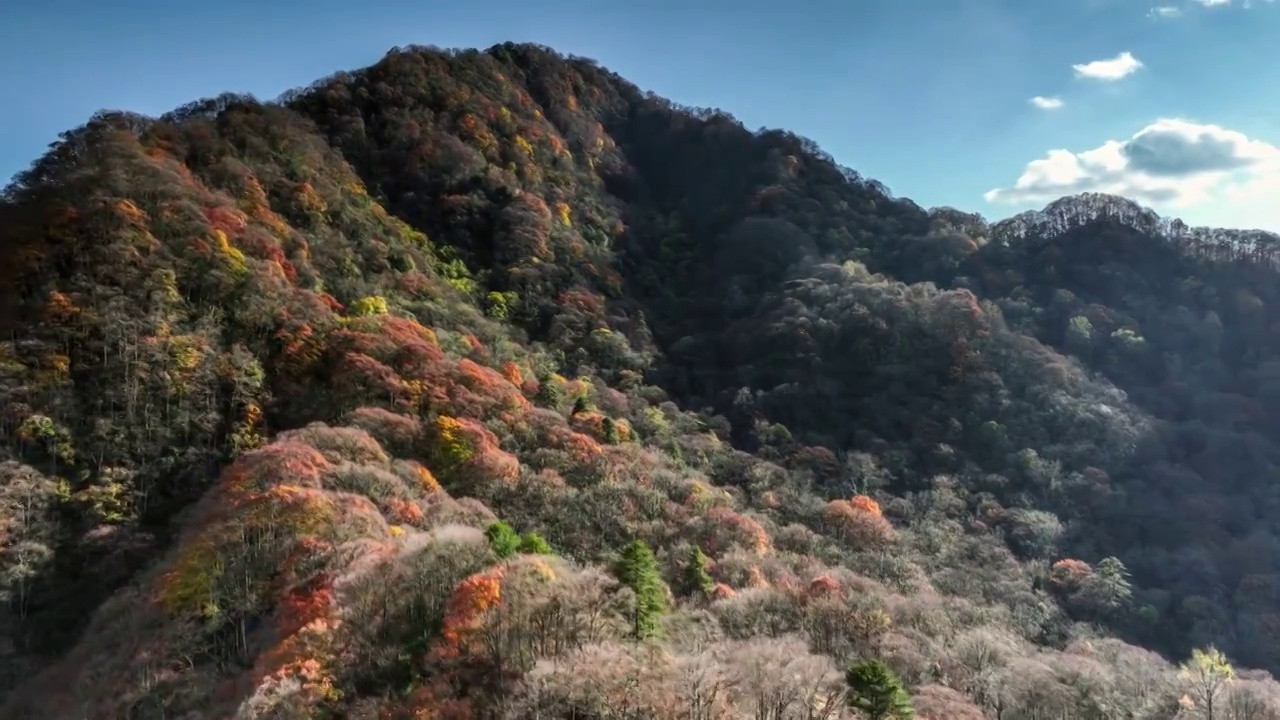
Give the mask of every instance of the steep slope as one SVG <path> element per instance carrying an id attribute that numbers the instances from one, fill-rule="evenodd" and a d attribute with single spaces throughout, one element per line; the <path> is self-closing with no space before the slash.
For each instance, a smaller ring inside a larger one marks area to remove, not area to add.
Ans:
<path id="1" fill-rule="evenodd" d="M 750 133 L 726 114 L 675 107 L 587 61 L 511 43 L 481 51 L 395 50 L 374 67 L 328 78 L 269 105 L 235 95 L 194 103 L 158 120 L 106 112 L 64 138 L 6 191 L 1 206 L 0 330 L 1 570 L 5 717 L 690 717 L 853 717 L 842 670 L 853 659 L 880 658 L 910 686 L 921 717 L 1167 717 L 1204 708 L 1193 683 L 1155 654 L 1100 635 L 1100 625 L 1181 659 L 1192 646 L 1216 644 L 1242 663 L 1277 667 L 1276 450 L 1272 236 L 1195 232 L 1117 199 L 1085 195 L 997 225 L 947 209 L 927 212 L 833 162 L 809 142 L 780 131 Z M 1256 672 L 1214 700 L 1280 713 L 1280 686 Z M 1190 678 L 1221 669 L 1203 654 Z"/>
<path id="2" fill-rule="evenodd" d="M 1274 668 L 1278 660 L 1275 641 L 1277 564 L 1275 479 L 1280 468 L 1280 429 L 1275 412 L 1278 328 L 1267 317 L 1280 298 L 1274 254 L 1277 237 L 1266 233 L 1191 229 L 1114 198 L 1086 196 L 1052 206 L 1042 214 L 995 226 L 991 235 L 1007 239 L 987 246 L 963 267 L 976 291 L 997 300 L 1007 319 L 1022 331 L 1075 356 L 1085 366 L 1113 380 L 1155 420 L 1152 433 L 1124 463 L 1108 471 L 1124 493 L 1101 509 L 1087 528 L 1087 546 L 1119 553 L 1146 591 L 1138 596 L 1161 616 L 1149 639 L 1176 633 L 1200 643 L 1216 640 L 1252 663 Z"/>

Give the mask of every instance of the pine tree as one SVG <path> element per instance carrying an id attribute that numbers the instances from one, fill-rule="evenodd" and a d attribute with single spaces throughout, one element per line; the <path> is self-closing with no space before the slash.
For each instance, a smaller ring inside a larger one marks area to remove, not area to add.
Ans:
<path id="1" fill-rule="evenodd" d="M 515 554 L 523 541 L 510 525 L 502 521 L 495 521 L 486 528 L 485 534 L 495 554 L 501 559 L 505 559 Z"/>
<path id="2" fill-rule="evenodd" d="M 852 663 L 846 672 L 846 683 L 849 688 L 848 701 L 850 706 L 862 712 L 871 720 L 910 720 L 915 717 L 912 700 L 901 681 L 886 664 L 878 660 L 868 660 Z"/>
<path id="3" fill-rule="evenodd" d="M 633 617 L 633 635 L 638 641 L 660 636 L 660 620 L 667 610 L 666 596 L 667 590 L 659 574 L 657 562 L 650 548 L 642 540 L 636 540 L 625 548 L 618 563 L 616 573 L 620 581 L 632 590 L 635 595 Z"/>
<path id="4" fill-rule="evenodd" d="M 605 417 L 602 422 L 602 427 L 604 439 L 607 444 L 615 445 L 621 442 L 620 432 L 613 418 Z"/>
<path id="5" fill-rule="evenodd" d="M 709 559 L 700 548 L 696 546 L 690 549 L 684 574 L 684 593 L 689 594 L 699 593 L 708 594 L 713 590 L 715 583 L 708 571 Z"/>
<path id="6" fill-rule="evenodd" d="M 1114 557 L 1108 557 L 1097 563 L 1096 574 L 1104 601 L 1110 606 L 1118 606 L 1126 603 L 1132 598 L 1132 591 L 1129 581 L 1129 574 L 1127 569 L 1119 559 Z"/>

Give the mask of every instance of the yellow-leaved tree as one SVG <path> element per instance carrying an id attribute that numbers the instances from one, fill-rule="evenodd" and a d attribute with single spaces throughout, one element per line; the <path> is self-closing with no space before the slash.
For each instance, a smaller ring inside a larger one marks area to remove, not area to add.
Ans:
<path id="1" fill-rule="evenodd" d="M 1224 654 L 1211 646 L 1205 650 L 1194 649 L 1191 658 L 1179 666 L 1179 673 L 1187 688 L 1187 693 L 1184 699 L 1192 702 L 1197 716 L 1209 720 L 1215 720 L 1215 707 L 1221 705 L 1221 700 L 1235 676 L 1234 670 Z"/>

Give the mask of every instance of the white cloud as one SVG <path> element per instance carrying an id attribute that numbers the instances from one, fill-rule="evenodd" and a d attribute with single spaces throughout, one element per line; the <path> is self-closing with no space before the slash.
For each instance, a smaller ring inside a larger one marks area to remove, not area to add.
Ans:
<path id="1" fill-rule="evenodd" d="M 1119 80 L 1135 72 L 1143 67 L 1143 63 L 1134 57 L 1131 52 L 1125 51 L 1111 59 L 1094 61 L 1082 64 L 1076 64 L 1072 66 L 1078 77 L 1109 81 Z"/>
<path id="2" fill-rule="evenodd" d="M 1147 13 L 1150 17 L 1161 19 L 1169 19 L 1177 17 L 1183 14 L 1183 9 L 1172 5 L 1155 6 Z M 1195 4 L 1207 8 L 1223 8 L 1233 5 L 1233 0 L 1190 0 Z M 1239 6 L 1246 10 L 1253 9 L 1259 0 L 1243 0 Z M 1263 3 L 1270 4 L 1276 0 L 1260 0 Z"/>
<path id="3" fill-rule="evenodd" d="M 1127 140 L 1110 140 L 1096 148 L 1080 152 L 1058 149 L 1049 151 L 1045 157 L 1030 162 L 1011 187 L 990 190 L 983 196 L 990 203 L 1015 204 L 1039 203 L 1082 192 L 1101 192 L 1123 196 L 1161 208 L 1176 210 L 1204 222 L 1228 226 L 1249 226 L 1280 230 L 1280 204 L 1274 201 L 1280 194 L 1280 147 L 1219 126 L 1178 119 L 1161 119 L 1145 127 Z"/>
<path id="4" fill-rule="evenodd" d="M 1029 100 L 1030 104 L 1040 109 L 1047 110 L 1054 110 L 1063 107 L 1064 103 L 1060 98 L 1054 97 L 1035 96 Z"/>

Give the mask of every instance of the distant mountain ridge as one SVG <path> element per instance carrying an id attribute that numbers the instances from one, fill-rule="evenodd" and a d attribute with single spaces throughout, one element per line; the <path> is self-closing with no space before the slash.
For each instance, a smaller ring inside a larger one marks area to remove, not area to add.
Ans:
<path id="1" fill-rule="evenodd" d="M 1030 235 L 1054 235 L 1066 233 L 1095 222 L 1106 221 L 1123 224 L 1138 232 L 1164 238 L 1178 245 L 1193 248 L 1215 259 L 1255 259 L 1275 266 L 1277 261 L 1275 253 L 1280 246 L 1280 235 L 1267 231 L 1188 226 L 1179 219 L 1162 217 L 1152 210 L 1126 198 L 1100 193 L 1084 193 L 1056 199 L 1041 210 L 1024 212 L 991 225 L 993 237 L 1007 241 L 1022 239 Z"/>

